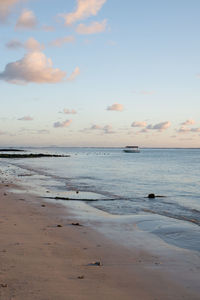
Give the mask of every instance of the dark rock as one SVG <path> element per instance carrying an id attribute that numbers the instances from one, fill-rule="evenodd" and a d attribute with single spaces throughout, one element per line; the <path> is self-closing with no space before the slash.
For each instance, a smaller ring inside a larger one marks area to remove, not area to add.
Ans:
<path id="1" fill-rule="evenodd" d="M 47 205 L 42 204 L 41 207 L 45 207 Z"/>
<path id="2" fill-rule="evenodd" d="M 79 279 L 84 279 L 84 276 L 82 275 L 80 276 L 76 277 Z"/>
<path id="3" fill-rule="evenodd" d="M 88 264 L 91 266 L 102 266 L 102 263 L 99 261 L 96 262 Z"/>
<path id="4" fill-rule="evenodd" d="M 152 193 L 148 195 L 148 198 L 152 198 L 151 199 L 156 197 L 155 194 Z"/>
<path id="5" fill-rule="evenodd" d="M 57 227 L 62 227 L 62 225 L 58 224 Z"/>
<path id="6" fill-rule="evenodd" d="M 81 224 L 77 222 L 78 223 L 73 223 L 70 225 L 77 226 L 83 226 Z"/>

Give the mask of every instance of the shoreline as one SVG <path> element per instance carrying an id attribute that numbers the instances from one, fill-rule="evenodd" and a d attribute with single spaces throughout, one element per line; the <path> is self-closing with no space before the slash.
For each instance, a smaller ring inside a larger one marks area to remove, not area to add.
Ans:
<path id="1" fill-rule="evenodd" d="M 190 263 L 181 265 L 176 257 L 171 261 L 167 258 L 152 254 L 148 249 L 148 245 L 137 245 L 133 247 L 126 247 L 123 240 L 118 242 L 111 238 L 112 230 L 107 236 L 96 229 L 100 223 L 95 224 L 91 222 L 86 223 L 71 210 L 58 203 L 55 204 L 40 200 L 35 195 L 21 194 L 8 191 L 16 187 L 7 182 L 0 185 L 0 208 L 1 232 L 0 249 L 1 261 L 0 284 L 0 299 L 4 300 L 13 299 L 20 300 L 35 299 L 39 300 L 90 299 L 134 299 L 138 300 L 183 299 L 194 300 L 199 299 L 199 292 L 198 283 L 188 276 L 182 276 Z M 74 226 L 70 224 L 75 220 L 84 226 Z M 95 262 L 100 262 L 101 266 L 89 265 Z M 180 278 L 175 279 L 177 272 L 180 272 Z M 138 239 L 142 234 L 137 231 Z M 169 274 L 175 272 L 174 278 Z M 193 270 L 195 276 L 198 270 Z"/>

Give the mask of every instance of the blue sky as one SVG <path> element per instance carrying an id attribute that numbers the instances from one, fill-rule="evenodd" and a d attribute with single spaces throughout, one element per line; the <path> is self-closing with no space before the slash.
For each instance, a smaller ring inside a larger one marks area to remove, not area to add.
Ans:
<path id="1" fill-rule="evenodd" d="M 118 0 L 42 0 L 1 0 L 0 5 L 0 49 L 1 53 L 0 66 L 0 89 L 1 93 L 0 128 L 0 137 L 1 145 L 23 145 L 46 146 L 50 145 L 67 146 L 123 146 L 129 144 L 137 144 L 141 146 L 168 147 L 200 147 L 200 54 L 199 21 L 200 2 L 196 0 L 189 1 L 131 0 L 122 1 Z"/>

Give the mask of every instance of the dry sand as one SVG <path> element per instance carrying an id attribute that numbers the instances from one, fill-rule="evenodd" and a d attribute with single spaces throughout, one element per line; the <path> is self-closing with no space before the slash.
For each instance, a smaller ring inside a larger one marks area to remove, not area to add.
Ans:
<path id="1" fill-rule="evenodd" d="M 194 300 L 200 298 L 197 292 L 169 278 L 151 255 L 142 251 L 135 251 L 118 246 L 88 226 L 74 226 L 70 224 L 75 220 L 70 218 L 70 214 L 66 219 L 61 218 L 64 207 L 58 204 L 51 204 L 40 202 L 32 196 L 15 194 L 9 191 L 10 185 L 1 184 L 0 189 L 0 300 L 7 300 L 75 300 L 114 299 L 151 300 L 180 299 Z M 98 261 L 102 262 L 102 266 L 94 266 L 89 264 Z M 148 268 L 143 262 L 148 261 Z"/>

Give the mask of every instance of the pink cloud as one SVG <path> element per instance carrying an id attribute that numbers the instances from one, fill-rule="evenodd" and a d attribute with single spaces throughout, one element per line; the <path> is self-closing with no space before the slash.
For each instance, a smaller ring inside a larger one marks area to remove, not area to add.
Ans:
<path id="1" fill-rule="evenodd" d="M 18 120 L 23 121 L 31 121 L 34 119 L 30 116 L 25 116 L 23 117 L 18 119 Z"/>
<path id="2" fill-rule="evenodd" d="M 181 126 L 179 130 L 178 131 L 177 129 L 178 133 L 183 133 L 181 134 L 188 133 L 199 133 L 200 132 L 200 128 L 196 127 L 198 128 L 190 128 L 182 126 Z"/>
<path id="3" fill-rule="evenodd" d="M 79 24 L 76 29 L 76 32 L 79 34 L 85 35 L 90 34 L 94 34 L 103 32 L 107 29 L 106 28 L 107 21 L 105 20 L 101 22 L 93 22 L 89 25 L 88 26 L 84 24 Z"/>
<path id="4" fill-rule="evenodd" d="M 80 70 L 79 67 L 76 67 L 69 77 L 67 79 L 68 81 L 72 81 L 76 79 L 76 77 L 80 74 Z"/>
<path id="5" fill-rule="evenodd" d="M 16 25 L 16 29 L 35 29 L 37 25 L 37 20 L 34 14 L 31 10 L 24 10 L 17 21 Z"/>
<path id="6" fill-rule="evenodd" d="M 111 134 L 115 133 L 113 130 L 111 125 L 100 126 L 100 125 L 95 124 L 93 125 L 92 125 L 90 129 L 93 130 L 99 130 L 106 134 Z"/>
<path id="7" fill-rule="evenodd" d="M 6 45 L 7 48 L 13 50 L 20 48 L 27 49 L 25 50 L 32 51 L 40 51 L 44 49 L 44 45 L 39 43 L 38 41 L 31 37 L 24 43 L 20 42 L 20 41 L 15 39 L 8 42 Z"/>
<path id="8" fill-rule="evenodd" d="M 69 126 L 72 122 L 72 120 L 65 120 L 67 121 L 59 122 L 55 122 L 54 124 L 54 128 L 64 128 Z"/>
<path id="9" fill-rule="evenodd" d="M 101 130 L 102 128 L 102 126 L 94 124 L 95 125 L 92 125 L 90 129 L 93 130 Z"/>
<path id="10" fill-rule="evenodd" d="M 50 43 L 50 45 L 56 47 L 60 47 L 65 44 L 68 43 L 73 43 L 75 40 L 76 39 L 72 36 L 65 36 L 67 37 L 58 38 L 54 40 Z"/>
<path id="11" fill-rule="evenodd" d="M 36 51 L 38 52 L 32 52 L 28 53 L 20 60 L 13 62 L 7 64 L 4 71 L 0 75 L 0 79 L 6 81 L 10 83 L 19 84 L 24 84 L 32 82 L 37 83 L 55 83 L 63 81 L 67 73 L 57 68 L 53 68 L 53 64 L 51 60 L 45 56 L 42 52 Z"/>
<path id="12" fill-rule="evenodd" d="M 147 125 L 147 123 L 143 121 L 144 122 L 133 122 L 131 125 L 131 127 L 146 127 Z"/>
<path id="13" fill-rule="evenodd" d="M 61 15 L 64 17 L 65 21 L 65 25 L 71 25 L 71 24 L 83 19 L 85 19 L 90 16 L 95 16 L 107 0 L 77 0 L 77 6 L 74 12 L 73 12 L 66 14 Z"/>
<path id="14" fill-rule="evenodd" d="M 181 123 L 181 125 L 186 126 L 195 124 L 195 121 L 191 119 L 187 120 L 185 122 Z"/>
<path id="15" fill-rule="evenodd" d="M 107 107 L 107 110 L 112 111 L 123 111 L 124 109 L 122 104 L 115 103 L 112 105 Z"/>
<path id="16" fill-rule="evenodd" d="M 63 108 L 63 113 L 66 114 L 77 114 L 76 110 L 73 109 L 71 110 L 65 108 L 64 110 Z"/>
<path id="17" fill-rule="evenodd" d="M 7 18 L 10 13 L 15 5 L 21 1 L 21 2 L 24 0 L 0 0 L 0 21 L 2 22 L 6 21 Z"/>

